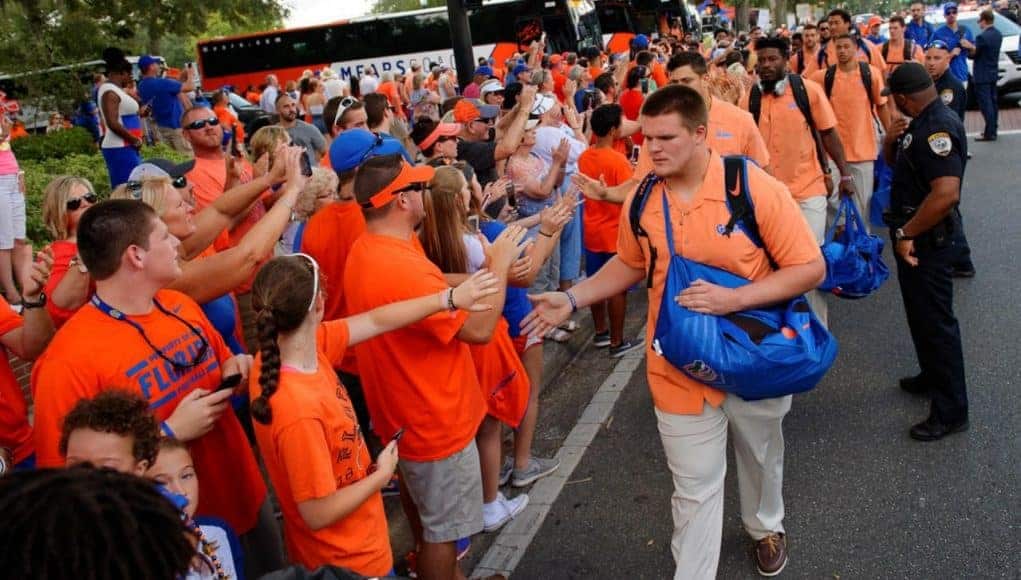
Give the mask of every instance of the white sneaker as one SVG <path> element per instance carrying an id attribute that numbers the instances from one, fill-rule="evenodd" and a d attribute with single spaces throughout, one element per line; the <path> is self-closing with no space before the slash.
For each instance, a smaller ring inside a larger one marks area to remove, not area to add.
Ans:
<path id="1" fill-rule="evenodd" d="M 507 499 L 502 493 L 498 492 L 497 498 L 492 502 L 483 505 L 484 532 L 489 533 L 497 530 L 522 511 L 528 505 L 528 495 L 522 494 L 510 500 Z"/>

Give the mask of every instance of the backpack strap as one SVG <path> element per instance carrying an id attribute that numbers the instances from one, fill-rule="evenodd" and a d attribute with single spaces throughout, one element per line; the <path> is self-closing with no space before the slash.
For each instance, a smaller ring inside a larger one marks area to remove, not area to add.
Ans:
<path id="1" fill-rule="evenodd" d="M 866 91 L 868 100 L 870 104 L 870 107 L 874 107 L 872 85 L 872 78 L 870 65 L 864 62 L 859 61 L 859 65 L 860 73 L 865 91 Z"/>
<path id="2" fill-rule="evenodd" d="M 640 183 L 632 200 L 629 209 L 629 224 L 636 240 L 644 236 L 648 243 L 650 252 L 649 261 L 649 268 L 646 281 L 648 289 L 652 287 L 653 275 L 658 254 L 656 249 L 652 244 L 649 235 L 639 223 L 646 204 L 654 186 L 662 180 L 651 170 Z"/>
<path id="3" fill-rule="evenodd" d="M 805 68 L 805 56 L 804 49 L 799 49 L 796 53 L 798 63 L 796 73 L 798 74 L 802 74 Z"/>
<path id="4" fill-rule="evenodd" d="M 828 164 L 827 159 L 820 135 L 811 112 L 810 100 L 803 80 L 799 75 L 791 74 L 788 77 L 794 100 L 805 119 L 811 131 L 816 148 L 816 154 L 821 168 L 824 173 L 828 173 Z"/>
<path id="5" fill-rule="evenodd" d="M 833 87 L 835 80 L 836 69 L 836 65 L 830 65 L 826 70 L 824 80 L 824 87 L 827 98 L 831 98 Z"/>
<path id="6" fill-rule="evenodd" d="M 754 84 L 751 88 L 749 95 L 749 111 L 753 117 L 754 121 L 758 125 L 761 109 L 762 90 L 758 84 Z"/>
<path id="7" fill-rule="evenodd" d="M 904 48 L 903 61 L 907 62 L 913 59 L 913 49 L 914 47 L 913 40 L 909 38 L 904 38 Z"/>
<path id="8" fill-rule="evenodd" d="M 881 48 L 881 55 L 883 56 L 884 60 L 888 60 L 889 42 L 891 41 L 886 41 L 888 42 L 884 42 Z"/>
<path id="9" fill-rule="evenodd" d="M 865 40 L 860 37 L 861 36 L 856 36 L 856 41 L 859 48 L 861 50 L 866 54 L 869 63 L 871 64 L 872 60 L 872 54 L 870 49 Z"/>
<path id="10" fill-rule="evenodd" d="M 818 68 L 823 68 L 827 65 L 828 59 L 827 48 L 829 40 L 821 45 L 817 54 L 817 62 Z"/>
<path id="11" fill-rule="evenodd" d="M 723 235 L 729 237 L 737 225 L 757 247 L 763 250 L 772 270 L 780 269 L 763 242 L 760 233 L 748 184 L 747 171 L 747 157 L 738 155 L 724 157 L 725 185 L 725 198 L 731 216 L 724 228 Z"/>

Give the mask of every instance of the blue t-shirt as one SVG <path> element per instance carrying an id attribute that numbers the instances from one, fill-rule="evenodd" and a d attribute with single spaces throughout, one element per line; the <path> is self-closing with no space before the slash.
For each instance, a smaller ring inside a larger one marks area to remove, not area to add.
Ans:
<path id="1" fill-rule="evenodd" d="M 531 303 L 527 297 L 527 289 L 512 286 L 508 286 L 504 305 L 503 314 L 509 325 L 509 335 L 513 338 L 517 338 L 521 333 L 520 323 L 532 310 Z M 508 227 L 501 222 L 488 220 L 480 222 L 480 230 L 491 243 Z"/>
<path id="2" fill-rule="evenodd" d="M 228 293 L 220 297 L 207 302 L 201 305 L 203 312 L 221 336 L 224 341 L 233 354 L 244 354 L 244 349 L 239 343 L 235 334 L 237 320 L 235 302 L 232 294 Z"/>
<path id="3" fill-rule="evenodd" d="M 915 24 L 914 20 L 910 20 L 907 24 L 905 33 L 905 37 L 914 41 L 914 43 L 925 49 L 934 31 L 933 25 L 925 20 L 922 25 Z"/>
<path id="4" fill-rule="evenodd" d="M 138 84 L 138 91 L 142 105 L 151 103 L 153 117 L 159 126 L 174 129 L 181 128 L 180 119 L 184 110 L 178 96 L 183 85 L 176 80 L 154 77 L 145 77 Z"/>
<path id="5" fill-rule="evenodd" d="M 930 38 L 930 42 L 936 40 L 940 40 L 946 43 L 950 51 L 960 47 L 960 38 L 964 38 L 974 43 L 974 36 L 968 28 L 960 24 L 956 32 L 945 25 L 938 27 Z M 963 83 L 968 82 L 967 51 L 961 47 L 961 52 L 950 61 L 949 69 L 957 79 Z"/>

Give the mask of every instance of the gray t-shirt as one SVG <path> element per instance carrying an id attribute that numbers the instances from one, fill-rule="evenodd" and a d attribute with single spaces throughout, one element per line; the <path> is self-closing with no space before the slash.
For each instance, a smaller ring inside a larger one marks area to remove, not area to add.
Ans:
<path id="1" fill-rule="evenodd" d="M 314 126 L 298 119 L 294 127 L 286 129 L 294 144 L 304 147 L 311 166 L 314 167 L 318 166 L 319 153 L 325 153 L 326 147 L 326 142 L 321 132 Z"/>

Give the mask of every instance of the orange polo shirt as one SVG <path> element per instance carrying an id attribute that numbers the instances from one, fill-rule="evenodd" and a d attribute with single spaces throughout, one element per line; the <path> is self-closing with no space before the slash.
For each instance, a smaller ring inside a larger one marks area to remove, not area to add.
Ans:
<path id="1" fill-rule="evenodd" d="M 885 69 L 887 74 L 891 73 L 901 64 L 905 63 L 904 54 L 904 38 L 899 43 L 891 39 L 888 43 L 887 53 L 885 58 L 886 62 L 886 67 Z M 924 64 L 924 52 L 917 42 L 912 42 L 913 47 L 909 60 Z"/>
<path id="2" fill-rule="evenodd" d="M 789 86 L 781 97 L 763 93 L 761 100 L 761 107 L 758 126 L 770 155 L 771 174 L 786 185 L 794 199 L 801 200 L 828 193 L 823 170 L 817 158 L 815 143 L 807 122 L 795 102 Z M 804 84 L 808 94 L 811 111 L 817 130 L 822 131 L 834 128 L 836 124 L 836 117 L 822 87 L 813 81 L 805 79 Z M 747 110 L 749 97 L 747 93 L 741 99 L 741 108 Z"/>
<path id="3" fill-rule="evenodd" d="M 874 108 L 868 103 L 873 102 L 878 106 L 885 106 L 888 97 L 880 95 L 884 85 L 882 72 L 874 66 L 870 66 L 872 96 L 867 95 L 859 67 L 855 66 L 851 72 L 845 72 L 837 68 L 835 72 L 833 87 L 829 100 L 837 120 L 837 131 L 843 146 L 846 161 L 856 163 L 874 161 L 878 153 L 874 117 Z M 812 80 L 824 86 L 826 71 L 818 71 L 812 75 Z"/>
<path id="4" fill-rule="evenodd" d="M 869 40 L 861 39 L 868 51 L 867 53 L 859 47 L 857 51 L 858 60 L 879 68 L 879 70 L 886 70 L 887 64 L 882 55 L 880 47 L 872 43 Z M 823 63 L 823 68 L 829 65 L 838 63 L 836 52 L 835 42 L 832 41 L 826 44 L 826 58 Z M 812 72 L 820 69 L 817 66 Z M 806 68 L 806 75 L 810 71 Z"/>
<path id="5" fill-rule="evenodd" d="M 648 303 L 646 348 L 648 381 L 656 409 L 673 414 L 701 414 L 704 402 L 719 407 L 726 394 L 690 378 L 653 351 L 652 345 L 671 254 L 667 251 L 661 184 L 651 192 L 639 222 L 649 236 L 639 241 L 630 227 L 629 213 L 634 193 L 624 202 L 619 229 L 618 256 L 626 265 L 648 272 L 651 243 L 658 251 Z M 712 153 L 707 172 L 699 190 L 686 202 L 674 195 L 668 195 L 669 210 L 677 253 L 691 260 L 720 268 L 752 280 L 761 280 L 772 272 L 765 253 L 743 235 L 725 236 L 719 232 L 731 217 L 725 199 L 723 162 L 719 155 Z M 810 263 L 821 256 L 819 247 L 806 221 L 784 185 L 750 163 L 747 177 L 762 240 L 781 268 Z"/>

